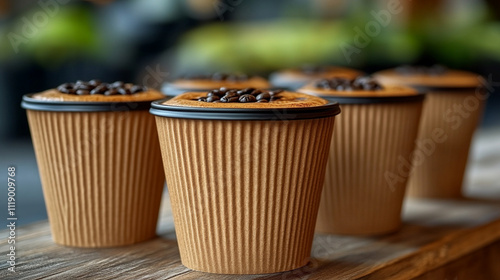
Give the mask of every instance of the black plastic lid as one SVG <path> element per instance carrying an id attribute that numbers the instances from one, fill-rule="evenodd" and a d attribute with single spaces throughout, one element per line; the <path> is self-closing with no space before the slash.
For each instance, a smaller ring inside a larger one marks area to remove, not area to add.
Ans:
<path id="1" fill-rule="evenodd" d="M 419 92 L 419 93 L 438 92 L 443 92 L 464 93 L 469 93 L 473 90 L 482 89 L 486 88 L 482 85 L 481 85 L 470 87 L 440 87 L 436 86 L 432 87 L 430 86 L 426 86 L 410 85 L 409 87 L 413 88 Z"/>
<path id="2" fill-rule="evenodd" d="M 150 113 L 157 116 L 176 118 L 192 119 L 215 120 L 295 120 L 321 118 L 334 116 L 340 113 L 340 108 L 338 103 L 334 102 L 319 106 L 294 108 L 216 108 L 194 107 L 185 107 L 160 104 L 169 99 L 155 101 L 151 103 Z"/>
<path id="3" fill-rule="evenodd" d="M 392 103 L 418 102 L 424 100 L 426 94 L 415 94 L 417 95 L 397 96 L 381 96 L 359 97 L 336 96 L 328 95 L 318 95 L 318 96 L 327 100 L 331 102 L 337 102 L 340 104 L 369 104 Z"/>
<path id="4" fill-rule="evenodd" d="M 23 96 L 21 107 L 30 110 L 46 111 L 65 112 L 89 112 L 112 111 L 121 111 L 144 110 L 148 110 L 150 107 L 151 101 L 130 102 L 88 102 L 66 101 L 58 101 L 34 99 L 31 93 Z"/>

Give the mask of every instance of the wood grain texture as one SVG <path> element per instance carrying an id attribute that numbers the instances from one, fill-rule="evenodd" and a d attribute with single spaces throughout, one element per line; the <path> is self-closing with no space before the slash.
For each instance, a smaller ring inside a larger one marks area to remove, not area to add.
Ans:
<path id="1" fill-rule="evenodd" d="M 404 208 L 404 221 L 402 229 L 394 234 L 371 238 L 316 234 L 314 239 L 311 262 L 303 268 L 278 274 L 241 276 L 209 274 L 190 270 L 181 265 L 168 198 L 164 197 L 158 238 L 144 243 L 118 248 L 92 249 L 70 248 L 57 245 L 52 242 L 47 221 L 22 227 L 17 232 L 17 252 L 18 262 L 15 275 L 6 270 L 8 265 L 5 261 L 5 254 L 0 264 L 0 279 L 156 279 L 409 279 L 421 276 L 425 278 L 426 273 L 444 266 L 467 256 L 500 240 L 500 200 L 469 199 L 451 200 L 408 200 Z M 488 272 L 499 274 L 495 259 L 499 258 L 498 250 L 485 254 Z M 5 253 L 7 231 L 1 231 L 0 246 Z M 471 265 L 470 269 L 477 269 L 475 265 Z"/>

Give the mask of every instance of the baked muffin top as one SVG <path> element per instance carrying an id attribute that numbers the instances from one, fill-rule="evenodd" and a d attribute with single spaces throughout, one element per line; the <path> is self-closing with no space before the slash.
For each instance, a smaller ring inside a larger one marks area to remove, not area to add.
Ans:
<path id="1" fill-rule="evenodd" d="M 162 103 L 166 105 L 182 107 L 209 108 L 225 108 L 258 109 L 281 108 L 300 108 L 320 106 L 328 103 L 328 101 L 319 97 L 306 94 L 279 90 L 268 90 L 251 88 L 239 89 L 234 89 L 220 88 L 207 92 L 188 92 L 175 97 Z"/>
<path id="2" fill-rule="evenodd" d="M 104 83 L 97 80 L 92 80 L 90 81 L 78 81 L 74 83 L 66 83 L 61 85 L 54 89 L 50 89 L 39 93 L 34 94 L 30 97 L 36 100 L 46 101 L 91 102 L 129 102 L 152 101 L 164 98 L 164 95 L 157 91 L 141 86 L 119 81 L 112 83 Z"/>
<path id="3" fill-rule="evenodd" d="M 330 66 L 304 66 L 302 67 L 286 69 L 274 73 L 274 76 L 279 76 L 282 78 L 297 79 L 302 80 L 307 79 L 307 80 L 323 78 L 343 77 L 348 78 L 355 78 L 363 73 L 359 71 L 351 68 L 344 67 Z"/>
<path id="4" fill-rule="evenodd" d="M 253 87 L 256 88 L 269 88 L 270 86 L 267 80 L 261 77 L 257 76 L 248 76 L 244 74 L 233 74 L 216 73 L 209 75 L 195 75 L 182 77 L 168 84 L 171 86 L 179 89 L 196 90 L 205 90 L 222 87 L 239 88 Z"/>
<path id="5" fill-rule="evenodd" d="M 408 87 L 397 85 L 382 85 L 375 79 L 371 77 L 359 77 L 355 79 L 337 78 L 323 79 L 317 80 L 306 85 L 297 91 L 323 97 L 351 97 L 355 98 L 358 97 L 362 98 L 367 97 L 386 97 L 413 96 L 418 95 L 418 92 L 414 89 Z"/>
<path id="6" fill-rule="evenodd" d="M 385 70 L 374 73 L 374 77 L 384 85 L 400 85 L 418 87 L 447 88 L 473 88 L 481 85 L 482 77 L 471 72 L 449 69 L 442 66 L 436 65 L 431 67 L 415 66 L 403 66 L 392 69 Z"/>

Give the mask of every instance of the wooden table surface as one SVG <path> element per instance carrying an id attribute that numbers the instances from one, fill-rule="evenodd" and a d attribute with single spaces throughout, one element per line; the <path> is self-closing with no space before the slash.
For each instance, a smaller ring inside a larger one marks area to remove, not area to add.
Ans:
<path id="1" fill-rule="evenodd" d="M 407 279 L 416 278 L 420 280 L 435 279 L 459 280 L 464 279 L 500 279 L 500 132 L 484 133 L 476 139 L 468 175 L 466 193 L 468 198 L 459 200 L 406 200 L 404 208 L 404 224 L 399 232 L 389 235 L 369 238 L 328 235 L 315 235 L 311 262 L 305 267 L 289 272 L 265 275 L 247 275 L 243 276 L 210 274 L 193 271 L 186 268 L 180 262 L 168 197 L 163 200 L 161 216 L 158 228 L 159 238 L 143 243 L 120 248 L 98 249 L 88 249 L 68 248 L 52 243 L 48 222 L 44 221 L 18 228 L 16 239 L 16 274 L 9 272 L 7 260 L 7 230 L 0 231 L 0 246 L 2 253 L 0 259 L 0 279 L 208 279 Z"/>
<path id="2" fill-rule="evenodd" d="M 0 262 L 0 279 L 77 279 L 81 278 L 96 279 L 114 279 L 118 278 L 133 279 L 321 279 L 408 279 L 422 275 L 432 270 L 471 254 L 500 240 L 500 197 L 483 199 L 483 198 L 456 200 L 408 200 L 405 205 L 404 224 L 401 230 L 394 234 L 371 238 L 328 235 L 315 235 L 311 262 L 305 267 L 289 272 L 266 275 L 250 275 L 242 276 L 209 274 L 189 270 L 180 263 L 168 198 L 164 200 L 157 238 L 148 242 L 120 248 L 98 249 L 87 249 L 69 248 L 57 245 L 52 242 L 48 222 L 41 222 L 19 228 L 17 232 L 17 262 L 15 275 L 7 270 L 8 264 L 4 261 Z M 3 230 L 0 235 L 2 248 L 6 248 L 7 231 Z M 2 249 L 4 258 L 6 250 Z"/>

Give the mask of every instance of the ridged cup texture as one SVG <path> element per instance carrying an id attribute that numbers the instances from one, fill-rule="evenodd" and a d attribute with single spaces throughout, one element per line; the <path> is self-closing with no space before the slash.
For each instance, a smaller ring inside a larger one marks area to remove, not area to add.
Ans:
<path id="1" fill-rule="evenodd" d="M 472 90 L 468 92 L 429 92 L 425 101 L 418 137 L 418 142 L 427 143 L 420 148 L 423 160 L 414 163 L 414 168 L 408 183 L 409 195 L 413 197 L 440 198 L 456 198 L 462 196 L 462 187 L 471 141 L 475 130 L 478 124 L 484 108 L 484 99 L 476 97 L 476 91 Z M 435 138 L 436 130 L 443 136 Z"/>
<path id="2" fill-rule="evenodd" d="M 164 179 L 161 157 L 154 119 L 147 111 L 109 112 L 52 112 L 27 110 L 27 113 L 41 179 L 49 220 L 54 241 L 59 244 L 78 247 L 108 247 L 125 245 L 140 242 L 154 237 L 155 233 Z"/>
<path id="3" fill-rule="evenodd" d="M 305 265 L 309 261 L 316 218 L 334 121 L 334 117 L 305 120 L 281 121 L 234 121 L 181 119 L 157 117 L 160 142 L 182 263 L 189 268 L 199 271 L 228 274 L 249 274 L 270 273 L 291 270 Z"/>
<path id="4" fill-rule="evenodd" d="M 401 172 L 402 166 L 401 159 L 408 159 L 414 147 L 423 102 L 412 102 L 410 103 L 366 104 L 349 104 L 341 105 L 342 113 L 337 118 L 333 134 L 317 222 L 316 231 L 323 233 L 357 235 L 373 235 L 385 233 L 397 230 L 401 223 L 401 209 L 404 196 L 408 173 Z"/>

